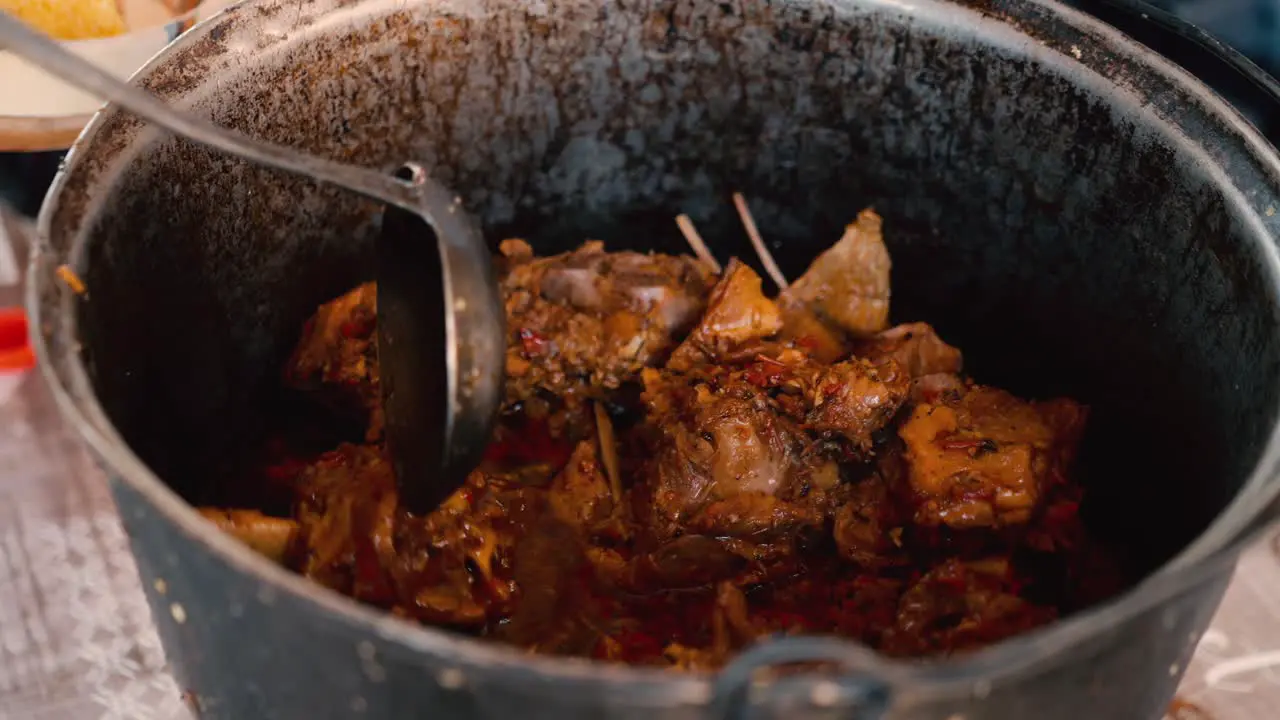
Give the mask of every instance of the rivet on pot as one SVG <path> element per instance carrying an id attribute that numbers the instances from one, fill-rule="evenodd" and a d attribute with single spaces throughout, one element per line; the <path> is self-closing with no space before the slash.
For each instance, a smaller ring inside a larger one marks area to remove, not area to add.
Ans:
<path id="1" fill-rule="evenodd" d="M 456 690 L 461 688 L 465 683 L 465 677 L 461 670 L 454 668 L 446 668 L 439 673 L 437 677 L 438 682 L 442 688 L 450 690 Z"/>
<path id="2" fill-rule="evenodd" d="M 1169 675 L 1172 677 L 1176 677 L 1180 670 L 1180 666 L 1176 663 L 1169 666 Z"/>
<path id="3" fill-rule="evenodd" d="M 708 703 L 712 700 L 714 694 L 709 684 L 701 684 L 690 690 L 688 697 L 686 699 L 686 704 L 694 706 L 702 706 Z"/>
<path id="4" fill-rule="evenodd" d="M 367 708 L 367 701 L 362 697 L 358 696 L 353 698 L 350 705 L 351 709 L 354 713 L 362 714 L 366 712 Z"/>
<path id="5" fill-rule="evenodd" d="M 164 596 L 167 592 L 167 584 L 165 580 L 158 578 L 153 582 L 153 586 L 157 593 Z"/>
<path id="6" fill-rule="evenodd" d="M 173 618 L 178 624 L 183 624 L 186 622 L 187 616 L 185 609 L 181 604 L 175 602 L 170 605 L 170 611 Z"/>
<path id="7" fill-rule="evenodd" d="M 838 685 L 829 681 L 818 681 L 811 690 L 810 696 L 811 702 L 815 705 L 821 707 L 830 707 L 834 705 L 838 702 L 840 695 L 840 689 Z"/>
<path id="8" fill-rule="evenodd" d="M 386 678 L 386 670 L 376 661 L 376 649 L 370 641 L 361 641 L 357 646 L 357 653 L 360 659 L 362 672 L 370 682 L 377 683 L 385 682 Z"/>
<path id="9" fill-rule="evenodd" d="M 979 680 L 974 683 L 972 689 L 972 694 L 975 699 L 983 699 L 990 695 L 991 691 L 991 683 L 986 680 Z"/>

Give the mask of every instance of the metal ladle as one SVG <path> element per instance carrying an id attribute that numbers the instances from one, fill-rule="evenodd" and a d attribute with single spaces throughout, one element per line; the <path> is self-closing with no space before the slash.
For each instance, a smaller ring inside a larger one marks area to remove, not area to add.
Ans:
<path id="1" fill-rule="evenodd" d="M 177 135 L 249 161 L 335 185 L 386 204 L 376 249 L 378 348 L 388 447 L 396 471 L 403 503 L 412 511 L 427 512 L 454 491 L 477 463 L 489 439 L 500 402 L 504 376 L 505 320 L 488 250 L 477 227 L 453 194 L 427 177 L 423 168 L 411 162 L 394 175 L 326 160 L 241 135 L 175 109 L 142 88 L 129 85 L 67 51 L 53 41 L 0 10 L 0 49 L 11 51 L 71 85 L 117 105 Z"/>

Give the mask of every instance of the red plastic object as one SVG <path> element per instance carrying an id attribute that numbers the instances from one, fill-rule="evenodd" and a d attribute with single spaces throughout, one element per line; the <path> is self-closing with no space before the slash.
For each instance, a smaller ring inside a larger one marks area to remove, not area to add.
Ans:
<path id="1" fill-rule="evenodd" d="M 29 340 L 27 316 L 21 308 L 0 308 L 0 372 L 18 372 L 28 370 L 35 366 L 36 359 Z"/>

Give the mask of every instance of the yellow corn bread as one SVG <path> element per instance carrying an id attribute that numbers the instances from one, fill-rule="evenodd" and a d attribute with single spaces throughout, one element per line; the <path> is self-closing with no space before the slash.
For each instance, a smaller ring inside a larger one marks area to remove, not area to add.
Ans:
<path id="1" fill-rule="evenodd" d="M 123 16 L 115 0 L 0 0 L 0 9 L 9 13 L 47 34 L 61 40 L 74 40 L 112 36 L 124 33 L 127 29 Z"/>

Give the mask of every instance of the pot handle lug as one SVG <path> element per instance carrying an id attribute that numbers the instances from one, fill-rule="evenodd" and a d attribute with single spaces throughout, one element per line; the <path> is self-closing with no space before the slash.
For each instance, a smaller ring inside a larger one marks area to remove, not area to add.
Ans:
<path id="1" fill-rule="evenodd" d="M 740 654 L 721 671 L 714 681 L 710 717 L 716 720 L 763 720 L 773 718 L 803 717 L 814 720 L 877 720 L 885 716 L 891 704 L 892 692 L 889 684 L 866 670 L 879 662 L 873 652 L 844 640 L 815 637 L 787 637 L 762 643 Z M 780 667 L 799 663 L 838 664 L 838 672 L 796 672 L 778 674 Z"/>

